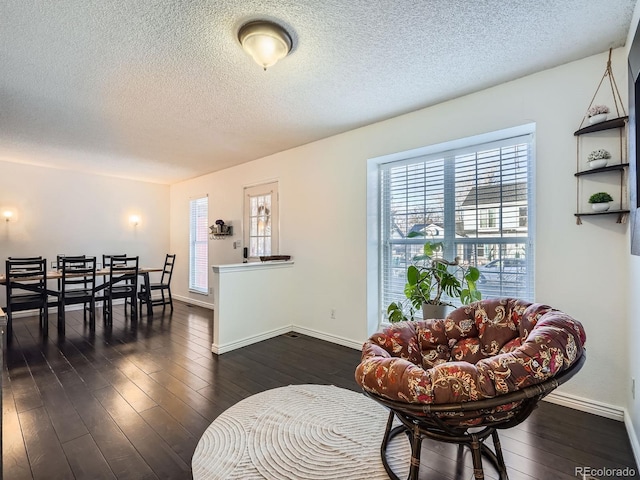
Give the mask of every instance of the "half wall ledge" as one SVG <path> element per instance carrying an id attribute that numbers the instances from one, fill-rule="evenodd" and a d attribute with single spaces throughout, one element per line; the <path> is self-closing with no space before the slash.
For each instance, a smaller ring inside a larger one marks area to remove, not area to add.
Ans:
<path id="1" fill-rule="evenodd" d="M 213 265 L 212 267 L 214 274 L 234 272 L 238 272 L 256 270 L 279 268 L 285 268 L 293 265 L 295 261 L 291 260 L 286 261 L 277 261 L 255 262 L 241 263 L 217 265 Z"/>
<path id="2" fill-rule="evenodd" d="M 255 262 L 219 265 L 213 265 L 213 302 L 214 304 L 212 353 L 220 354 L 288 332 L 291 327 L 295 307 L 291 301 L 291 293 L 295 287 L 294 260 L 280 261 Z"/>

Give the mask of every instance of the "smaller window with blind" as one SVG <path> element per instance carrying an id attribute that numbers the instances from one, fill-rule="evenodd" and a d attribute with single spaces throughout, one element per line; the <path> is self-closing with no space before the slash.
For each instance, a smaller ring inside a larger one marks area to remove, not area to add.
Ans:
<path id="1" fill-rule="evenodd" d="M 196 293 L 204 294 L 208 294 L 208 196 L 202 196 L 191 199 L 189 204 L 190 216 L 190 239 L 189 262 L 189 290 Z"/>
<path id="2" fill-rule="evenodd" d="M 244 233 L 243 238 L 249 260 L 257 260 L 261 256 L 270 256 L 278 253 L 278 186 L 277 182 L 265 184 L 245 188 L 244 221 Z"/>

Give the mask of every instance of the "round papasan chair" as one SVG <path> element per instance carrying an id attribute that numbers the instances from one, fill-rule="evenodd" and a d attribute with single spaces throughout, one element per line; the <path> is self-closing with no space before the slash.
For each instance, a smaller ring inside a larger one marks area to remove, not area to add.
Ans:
<path id="1" fill-rule="evenodd" d="M 470 447 L 475 479 L 484 479 L 482 460 L 483 455 L 495 466 L 502 480 L 508 477 L 496 429 L 510 428 L 524 421 L 543 397 L 577 373 L 586 359 L 584 347 L 586 337 L 582 325 L 568 315 L 549 306 L 511 298 L 483 300 L 455 309 L 444 319 L 398 322 L 371 336 L 363 346 L 361 362 L 356 369 L 356 379 L 365 394 L 389 408 L 390 413 L 381 447 L 382 461 L 391 479 L 399 480 L 386 459 L 386 449 L 392 438 L 403 432 L 410 438 L 412 453 L 408 479 L 418 479 L 421 443 L 424 437 Z M 494 444 L 493 452 L 484 442 L 490 435 Z M 394 427 L 394 419 L 401 423 Z"/>

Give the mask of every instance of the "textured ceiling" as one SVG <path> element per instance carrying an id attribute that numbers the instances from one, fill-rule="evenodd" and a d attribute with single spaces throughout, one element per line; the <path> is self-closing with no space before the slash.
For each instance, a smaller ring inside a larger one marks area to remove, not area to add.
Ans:
<path id="1" fill-rule="evenodd" d="M 433 104 L 624 45 L 636 0 L 480 0 L 260 0 L 1 0 L 0 5 L 0 160 L 44 165 L 163 183 L 172 183 L 245 162 Z M 273 19 L 287 28 L 294 41 L 293 53 L 265 73 L 240 47 L 235 34 L 241 25 L 253 19 Z"/>

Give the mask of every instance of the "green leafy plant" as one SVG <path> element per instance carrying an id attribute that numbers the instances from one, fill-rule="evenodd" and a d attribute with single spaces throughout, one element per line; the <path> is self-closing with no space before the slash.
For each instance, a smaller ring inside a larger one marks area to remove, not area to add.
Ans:
<path id="1" fill-rule="evenodd" d="M 422 304 L 454 306 L 443 299 L 443 295 L 453 298 L 458 298 L 462 304 L 467 304 L 481 299 L 481 292 L 475 287 L 481 272 L 474 266 L 461 266 L 459 256 L 452 261 L 442 258 L 443 242 L 426 242 L 423 247 L 423 254 L 414 257 L 412 263 L 407 270 L 407 282 L 404 289 L 406 301 L 392 302 L 387 309 L 387 314 L 390 322 L 394 322 L 413 319 L 416 310 L 421 310 Z M 415 233 L 407 235 L 410 237 L 421 236 Z"/>
<path id="2" fill-rule="evenodd" d="M 589 198 L 588 203 L 605 203 L 613 201 L 613 199 L 609 193 L 603 192 L 593 193 Z"/>

